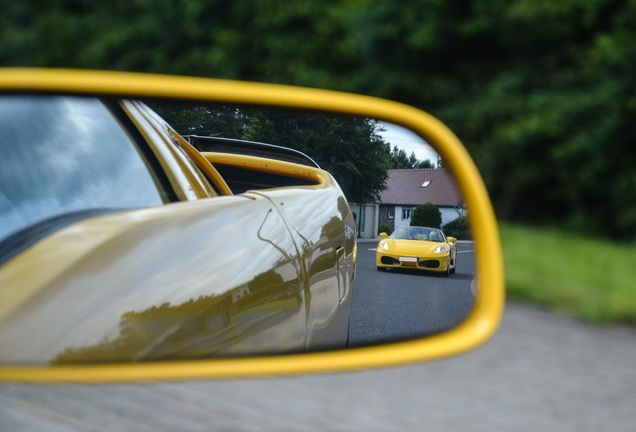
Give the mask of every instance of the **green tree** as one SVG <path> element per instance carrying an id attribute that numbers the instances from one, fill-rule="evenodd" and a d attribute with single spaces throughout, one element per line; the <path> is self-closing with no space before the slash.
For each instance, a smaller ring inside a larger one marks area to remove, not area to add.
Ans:
<path id="1" fill-rule="evenodd" d="M 323 168 L 330 172 L 337 180 L 349 201 L 359 203 L 376 202 L 385 185 L 388 176 L 389 158 L 386 152 L 386 144 L 377 131 L 379 126 L 376 120 L 318 113 L 303 113 L 273 110 L 259 113 L 249 117 L 243 139 L 257 140 L 296 149 L 308 154 Z"/>
<path id="2" fill-rule="evenodd" d="M 470 240 L 471 236 L 469 227 L 467 217 L 463 216 L 453 220 L 449 222 L 442 227 L 443 230 L 446 235 L 454 237 L 459 240 Z"/>
<path id="3" fill-rule="evenodd" d="M 395 146 L 390 150 L 391 160 L 391 169 L 430 169 L 434 168 L 433 163 L 429 160 L 424 160 L 422 161 L 418 160 L 414 151 L 408 157 L 405 150 Z"/>
<path id="4" fill-rule="evenodd" d="M 426 203 L 426 204 L 418 206 L 414 209 L 410 224 L 412 226 L 422 226 L 434 228 L 440 228 L 441 226 L 442 219 L 440 210 L 432 203 Z"/>
<path id="5" fill-rule="evenodd" d="M 241 139 L 245 133 L 245 126 L 249 113 L 236 106 L 218 104 L 218 105 L 175 104 L 171 102 L 162 102 L 154 100 L 149 100 L 145 102 L 159 113 L 173 128 L 183 135 L 194 135 L 232 138 Z"/>
<path id="6" fill-rule="evenodd" d="M 378 234 L 382 233 L 383 232 L 389 235 L 393 232 L 393 230 L 391 226 L 389 224 L 385 223 L 380 223 L 378 227 Z"/>

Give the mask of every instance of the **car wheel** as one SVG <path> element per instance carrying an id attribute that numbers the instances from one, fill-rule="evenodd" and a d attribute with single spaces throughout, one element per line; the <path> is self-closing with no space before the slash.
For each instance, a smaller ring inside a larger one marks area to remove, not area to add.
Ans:
<path id="1" fill-rule="evenodd" d="M 455 274 L 456 270 L 457 263 L 456 260 L 457 260 L 455 256 L 455 259 L 453 261 L 453 266 L 451 270 L 450 269 L 450 274 Z"/>
<path id="2" fill-rule="evenodd" d="M 387 268 L 377 266 L 377 270 L 382 272 L 386 272 L 387 270 Z"/>

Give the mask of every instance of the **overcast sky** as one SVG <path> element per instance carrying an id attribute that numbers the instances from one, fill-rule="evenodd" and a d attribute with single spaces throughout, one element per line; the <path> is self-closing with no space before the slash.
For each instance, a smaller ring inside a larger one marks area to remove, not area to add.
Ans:
<path id="1" fill-rule="evenodd" d="M 406 151 L 407 155 L 410 156 L 411 152 L 415 152 L 416 156 L 419 160 L 429 160 L 436 165 L 438 156 L 434 149 L 415 133 L 405 128 L 391 123 L 381 122 L 381 127 L 388 129 L 384 132 L 379 133 L 386 141 L 390 143 L 392 148 L 395 146 Z"/>

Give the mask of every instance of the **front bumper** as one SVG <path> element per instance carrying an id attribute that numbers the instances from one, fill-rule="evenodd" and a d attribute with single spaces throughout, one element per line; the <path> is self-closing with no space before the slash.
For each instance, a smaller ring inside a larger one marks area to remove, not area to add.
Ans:
<path id="1" fill-rule="evenodd" d="M 376 252 L 376 266 L 380 268 L 396 268 L 415 269 L 441 272 L 445 272 L 448 266 L 449 254 L 442 254 L 422 256 L 421 257 L 403 256 L 388 253 Z"/>

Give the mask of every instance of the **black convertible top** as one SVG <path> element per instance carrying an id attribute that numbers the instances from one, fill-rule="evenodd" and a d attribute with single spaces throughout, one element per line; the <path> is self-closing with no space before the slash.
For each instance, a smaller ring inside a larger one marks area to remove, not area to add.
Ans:
<path id="1" fill-rule="evenodd" d="M 294 163 L 319 168 L 319 166 L 315 161 L 305 154 L 297 150 L 270 144 L 251 141 L 218 137 L 208 137 L 193 135 L 185 135 L 184 138 L 188 140 L 192 145 L 200 151 L 204 152 L 227 153 L 261 157 Z"/>

